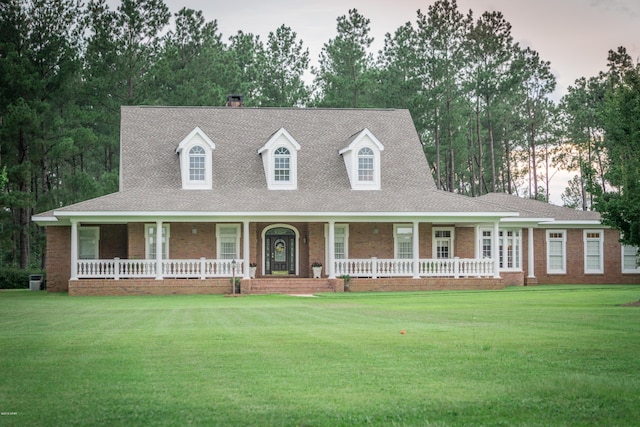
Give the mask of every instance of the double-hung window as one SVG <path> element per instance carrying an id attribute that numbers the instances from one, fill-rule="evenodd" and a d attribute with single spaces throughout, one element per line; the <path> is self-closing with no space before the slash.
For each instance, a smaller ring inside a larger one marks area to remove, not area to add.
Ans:
<path id="1" fill-rule="evenodd" d="M 240 246 L 240 224 L 219 224 L 216 226 L 217 248 L 217 259 L 240 259 L 240 254 L 239 248 Z"/>
<path id="2" fill-rule="evenodd" d="M 603 230 L 583 230 L 584 246 L 584 270 L 585 274 L 600 274 L 604 272 L 603 265 Z"/>
<path id="3" fill-rule="evenodd" d="M 395 252 L 395 259 L 413 259 L 413 229 L 411 225 L 395 225 L 394 228 Z"/>
<path id="4" fill-rule="evenodd" d="M 547 230 L 546 234 L 547 240 L 547 274 L 566 274 L 566 230 Z"/>
<path id="5" fill-rule="evenodd" d="M 336 224 L 334 227 L 334 255 L 335 259 L 348 259 L 348 225 L 345 224 L 341 225 Z"/>
<path id="6" fill-rule="evenodd" d="M 156 257 L 157 237 L 156 224 L 146 224 L 145 227 L 145 247 L 146 259 L 155 259 Z M 162 232 L 161 236 L 162 240 L 162 259 L 167 259 L 169 252 L 169 224 L 163 224 L 162 229 L 161 227 Z"/>
<path id="7" fill-rule="evenodd" d="M 78 227 L 78 258 L 82 260 L 98 259 L 99 249 L 99 227 Z"/>
<path id="8" fill-rule="evenodd" d="M 640 268 L 638 265 L 638 247 L 634 246 L 622 245 L 622 273 L 632 273 L 636 274 L 640 273 Z"/>

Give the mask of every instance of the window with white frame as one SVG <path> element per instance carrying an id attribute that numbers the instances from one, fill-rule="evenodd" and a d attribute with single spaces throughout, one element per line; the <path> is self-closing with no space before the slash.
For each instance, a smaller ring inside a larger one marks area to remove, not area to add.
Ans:
<path id="1" fill-rule="evenodd" d="M 454 257 L 453 245 L 454 241 L 454 227 L 434 227 L 433 230 L 432 247 L 433 255 L 439 259 L 446 259 Z"/>
<path id="2" fill-rule="evenodd" d="M 382 143 L 374 136 L 372 132 L 366 128 L 354 135 L 349 145 L 338 152 L 343 158 L 351 186 L 352 190 L 381 190 L 381 169 L 382 159 L 381 154 L 384 150 Z"/>
<path id="3" fill-rule="evenodd" d="M 157 237 L 156 224 L 145 224 L 145 255 L 146 259 L 156 259 Z M 169 224 L 162 224 L 162 259 L 168 259 L 169 251 Z"/>
<path id="4" fill-rule="evenodd" d="M 348 259 L 349 255 L 348 251 L 349 247 L 349 224 L 334 224 L 334 259 L 338 260 L 341 259 Z M 329 225 L 327 223 L 325 226 L 325 248 L 327 248 L 325 255 L 325 257 L 328 261 L 329 253 L 328 255 L 329 228 L 328 230 Z"/>
<path id="5" fill-rule="evenodd" d="M 240 224 L 216 224 L 216 237 L 217 259 L 240 259 Z"/>
<path id="6" fill-rule="evenodd" d="M 205 181 L 205 171 L 206 173 L 205 161 L 206 151 L 200 146 L 198 145 L 193 147 L 189 151 L 189 180 L 194 182 Z"/>
<path id="7" fill-rule="evenodd" d="M 480 232 L 481 236 L 480 243 L 480 257 L 483 259 L 492 259 L 493 242 L 492 235 L 494 230 L 490 229 L 481 229 Z"/>
<path id="8" fill-rule="evenodd" d="M 182 188 L 187 190 L 212 189 L 213 163 L 213 152 L 215 149 L 215 145 L 207 135 L 197 126 L 177 147 L 176 152 L 180 157 L 180 163 L 182 183 Z"/>
<path id="9" fill-rule="evenodd" d="M 291 156 L 290 151 L 284 147 L 280 147 L 275 150 L 274 157 L 274 180 L 277 182 L 288 182 L 290 179 L 290 164 Z"/>
<path id="10" fill-rule="evenodd" d="M 520 271 L 522 262 L 522 249 L 521 229 L 499 229 L 498 243 L 499 265 L 500 270 L 513 270 Z M 480 228 L 478 245 L 480 257 L 484 259 L 488 259 L 492 258 L 493 244 L 493 229 L 485 228 Z"/>
<path id="11" fill-rule="evenodd" d="M 584 270 L 585 274 L 599 274 L 603 273 L 603 230 L 583 230 L 584 246 Z"/>
<path id="12" fill-rule="evenodd" d="M 78 227 L 78 259 L 85 260 L 98 259 L 99 255 L 99 227 Z"/>
<path id="13" fill-rule="evenodd" d="M 413 259 L 413 228 L 411 225 L 395 224 L 394 227 L 394 257 L 397 259 Z"/>
<path id="14" fill-rule="evenodd" d="M 622 245 L 621 251 L 622 253 L 622 273 L 632 273 L 636 274 L 640 273 L 640 266 L 638 266 L 638 247 L 625 245 Z"/>
<path id="15" fill-rule="evenodd" d="M 344 224 L 336 224 L 334 230 L 334 253 L 335 259 L 348 259 L 348 225 Z"/>
<path id="16" fill-rule="evenodd" d="M 372 149 L 368 147 L 362 147 L 358 152 L 358 182 L 372 182 L 374 179 L 374 153 Z"/>
<path id="17" fill-rule="evenodd" d="M 566 230 L 546 230 L 547 244 L 547 274 L 566 274 Z"/>
<path id="18" fill-rule="evenodd" d="M 297 190 L 297 155 L 302 146 L 283 128 L 281 128 L 272 135 L 265 145 L 258 150 L 258 154 L 262 157 L 263 164 L 268 190 Z"/>
<path id="19" fill-rule="evenodd" d="M 500 269 L 505 270 L 521 270 L 521 229 L 504 229 L 499 231 L 499 239 Z"/>

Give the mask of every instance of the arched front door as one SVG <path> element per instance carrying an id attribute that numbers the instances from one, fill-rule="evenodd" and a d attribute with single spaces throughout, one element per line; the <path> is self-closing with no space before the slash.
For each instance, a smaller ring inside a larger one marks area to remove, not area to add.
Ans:
<path id="1" fill-rule="evenodd" d="M 296 270 L 296 236 L 293 230 L 283 227 L 277 227 L 267 231 L 265 235 L 265 273 L 274 275 L 283 274 L 295 274 Z"/>

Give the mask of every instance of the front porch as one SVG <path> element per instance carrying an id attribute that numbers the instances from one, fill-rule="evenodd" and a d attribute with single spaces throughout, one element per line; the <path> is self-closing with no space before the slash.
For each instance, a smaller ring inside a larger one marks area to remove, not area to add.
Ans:
<path id="1" fill-rule="evenodd" d="M 70 227 L 56 227 L 48 234 L 47 283 L 49 292 L 120 294 L 199 293 L 214 294 L 231 293 L 233 278 L 244 283 L 242 293 L 258 293 L 256 284 L 266 285 L 259 293 L 312 293 L 328 291 L 305 282 L 309 289 L 292 289 L 311 277 L 330 281 L 329 291 L 342 291 L 335 283 L 347 282 L 353 291 L 394 289 L 413 290 L 474 288 L 482 289 L 524 284 L 524 273 L 522 267 L 522 242 L 518 231 L 500 231 L 500 242 L 490 237 L 498 235 L 496 223 L 486 228 L 477 224 L 439 225 L 414 221 L 410 223 L 384 222 L 257 222 L 246 220 L 240 223 L 140 221 L 123 224 L 85 223 L 71 221 Z M 285 282 L 280 288 L 272 285 L 277 281 Z"/>
<path id="2" fill-rule="evenodd" d="M 417 260 L 399 259 L 379 259 L 375 257 L 368 259 L 343 259 L 334 261 L 333 270 L 338 278 L 332 278 L 326 274 L 320 278 L 305 278 L 294 275 L 272 276 L 255 278 L 255 271 L 245 271 L 245 260 L 211 259 L 181 259 L 157 260 L 119 259 L 77 260 L 75 269 L 78 278 L 69 281 L 69 294 L 78 296 L 117 295 L 218 294 L 312 294 L 326 292 L 361 291 L 389 291 L 461 289 L 498 289 L 505 286 L 502 279 L 494 277 L 494 262 L 490 259 L 421 259 Z M 235 290 L 232 286 L 234 282 L 238 285 Z"/>

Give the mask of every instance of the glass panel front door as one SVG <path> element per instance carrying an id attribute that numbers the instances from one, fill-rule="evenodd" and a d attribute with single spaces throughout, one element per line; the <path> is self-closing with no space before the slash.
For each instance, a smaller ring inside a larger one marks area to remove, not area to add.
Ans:
<path id="1" fill-rule="evenodd" d="M 266 264 L 265 266 L 266 274 L 281 275 L 295 274 L 296 270 L 295 249 L 295 234 L 292 230 L 285 228 L 275 228 L 268 231 L 265 236 L 265 257 Z"/>

